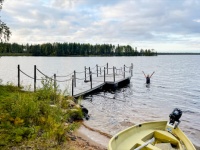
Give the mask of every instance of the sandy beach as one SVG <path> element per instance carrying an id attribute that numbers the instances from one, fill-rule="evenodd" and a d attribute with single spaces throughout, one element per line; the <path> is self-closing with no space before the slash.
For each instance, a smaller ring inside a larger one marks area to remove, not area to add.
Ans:
<path id="1" fill-rule="evenodd" d="M 71 139 L 69 143 L 70 147 L 70 149 L 75 150 L 107 150 L 108 143 L 111 136 L 101 132 L 102 131 L 95 130 L 88 127 L 83 123 L 79 129 L 77 131 L 73 133 L 73 137 Z"/>

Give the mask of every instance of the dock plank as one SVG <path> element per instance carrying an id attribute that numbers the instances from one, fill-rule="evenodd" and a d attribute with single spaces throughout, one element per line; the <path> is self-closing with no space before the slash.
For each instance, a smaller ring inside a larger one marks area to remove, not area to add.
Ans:
<path id="1" fill-rule="evenodd" d="M 121 75 L 117 75 L 116 74 L 115 79 L 114 81 L 114 76 L 112 75 L 106 75 L 105 79 L 105 83 L 104 80 L 104 76 L 100 76 L 92 78 L 92 89 L 91 86 L 91 82 L 83 82 L 85 81 L 77 82 L 76 88 L 75 86 L 74 89 L 73 97 L 77 98 L 91 92 L 101 88 L 107 84 L 112 85 L 117 85 L 117 84 L 126 80 L 130 80 L 131 78 L 131 76 L 129 75 L 125 76 L 125 77 Z"/>

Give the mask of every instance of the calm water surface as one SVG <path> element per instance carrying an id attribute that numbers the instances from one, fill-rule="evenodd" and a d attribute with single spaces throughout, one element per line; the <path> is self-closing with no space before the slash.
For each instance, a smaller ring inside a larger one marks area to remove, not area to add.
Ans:
<path id="1" fill-rule="evenodd" d="M 33 75 L 33 69 L 34 65 L 47 75 L 51 76 L 55 73 L 59 75 L 67 75 L 75 70 L 80 72 L 84 70 L 84 66 L 93 67 L 97 64 L 104 65 L 108 62 L 110 67 L 115 66 L 122 67 L 124 64 L 129 67 L 132 62 L 134 65 L 133 76 L 129 85 L 114 92 L 101 92 L 88 97 L 84 100 L 82 100 L 82 104 L 89 109 L 89 112 L 91 116 L 90 120 L 85 122 L 88 126 L 109 134 L 113 135 L 133 124 L 149 121 L 164 120 L 168 120 L 168 117 L 172 110 L 177 107 L 182 109 L 183 113 L 180 126 L 183 130 L 196 146 L 200 146 L 200 68 L 200 55 L 190 56 L 185 55 L 183 56 L 174 56 L 170 55 L 168 56 L 146 57 L 0 57 L 0 79 L 2 79 L 4 84 L 7 82 L 11 82 L 17 85 L 17 65 L 20 64 L 21 69 L 29 75 Z M 146 87 L 144 75 L 142 73 L 143 70 L 147 74 L 151 74 L 154 70 L 156 74 L 152 75 L 150 87 Z M 29 85 L 34 83 L 27 77 L 22 75 L 22 81 L 23 85 Z M 62 88 L 66 88 L 71 84 L 69 83 L 65 83 L 59 86 Z"/>

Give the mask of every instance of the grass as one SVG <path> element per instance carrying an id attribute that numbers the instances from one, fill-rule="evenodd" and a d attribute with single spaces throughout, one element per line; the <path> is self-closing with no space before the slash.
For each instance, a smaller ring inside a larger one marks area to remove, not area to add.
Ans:
<path id="1" fill-rule="evenodd" d="M 68 135 L 80 125 L 76 120 L 81 120 L 83 116 L 82 112 L 79 106 L 74 103 L 73 102 L 71 97 L 66 97 L 62 95 L 55 92 L 52 85 L 50 81 L 43 80 L 43 88 L 39 89 L 35 93 L 31 92 L 23 92 L 20 88 L 10 85 L 0 85 L 0 149 L 7 149 L 14 148 L 25 149 L 28 147 L 35 149 L 47 149 L 51 148 L 56 149 L 62 149 L 62 144 L 67 141 Z"/>

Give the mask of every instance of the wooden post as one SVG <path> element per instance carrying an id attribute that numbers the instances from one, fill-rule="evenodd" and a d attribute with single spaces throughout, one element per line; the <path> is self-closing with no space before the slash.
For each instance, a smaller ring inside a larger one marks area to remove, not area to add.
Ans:
<path id="1" fill-rule="evenodd" d="M 90 78 L 91 88 L 92 90 L 92 72 L 90 70 Z"/>
<path id="2" fill-rule="evenodd" d="M 57 88 L 56 90 L 56 74 L 54 74 L 54 90 L 56 93 Z"/>
<path id="3" fill-rule="evenodd" d="M 18 65 L 18 87 L 20 87 L 20 65 Z"/>
<path id="4" fill-rule="evenodd" d="M 113 73 L 114 83 L 115 81 L 115 67 L 113 65 Z"/>
<path id="5" fill-rule="evenodd" d="M 125 77 L 125 64 L 124 66 L 124 79 Z"/>
<path id="6" fill-rule="evenodd" d="M 76 71 L 74 69 L 74 87 L 76 87 Z"/>
<path id="7" fill-rule="evenodd" d="M 34 65 L 34 92 L 36 92 L 36 65 Z"/>
<path id="8" fill-rule="evenodd" d="M 97 78 L 98 76 L 98 65 L 96 65 L 97 73 Z"/>
<path id="9" fill-rule="evenodd" d="M 74 75 L 72 75 L 72 97 L 74 93 Z"/>
<path id="10" fill-rule="evenodd" d="M 133 63 L 131 63 L 131 76 L 133 76 Z"/>
<path id="11" fill-rule="evenodd" d="M 85 82 L 86 80 L 86 65 L 85 67 Z"/>
<path id="12" fill-rule="evenodd" d="M 104 68 L 104 84 L 105 82 L 105 66 Z"/>
<path id="13" fill-rule="evenodd" d="M 90 74 L 90 66 L 89 68 L 89 76 Z M 91 83 L 91 78 L 90 81 Z"/>
<path id="14" fill-rule="evenodd" d="M 108 73 L 108 62 L 107 64 L 107 75 Z"/>

